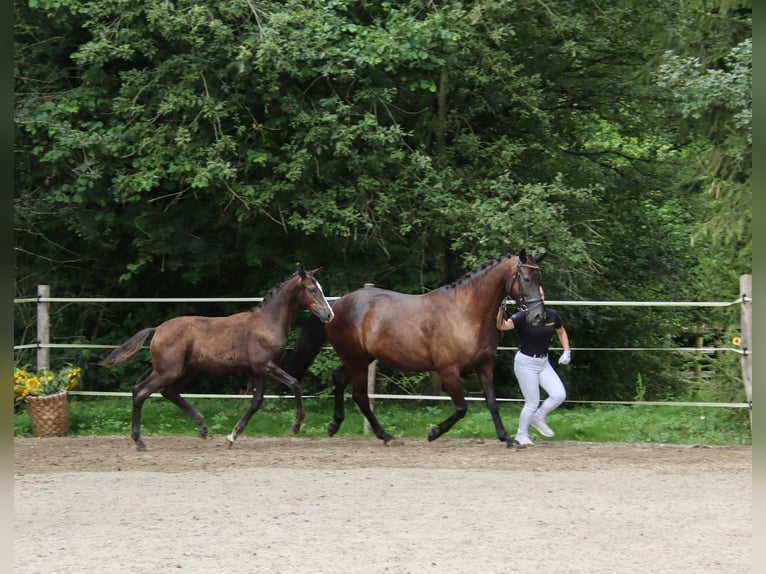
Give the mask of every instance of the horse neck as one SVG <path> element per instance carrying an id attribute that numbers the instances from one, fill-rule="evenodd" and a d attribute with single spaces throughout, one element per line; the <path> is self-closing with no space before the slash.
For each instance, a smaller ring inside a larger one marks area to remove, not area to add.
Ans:
<path id="1" fill-rule="evenodd" d="M 260 307 L 263 315 L 267 315 L 286 332 L 289 328 L 297 305 L 299 291 L 301 287 L 300 282 L 294 278 L 290 278 L 278 289 L 269 295 L 262 303 Z"/>
<path id="2" fill-rule="evenodd" d="M 516 270 L 516 260 L 514 256 L 504 259 L 477 273 L 456 287 L 456 289 L 470 297 L 474 303 L 488 310 L 496 310 L 506 293 L 505 288 L 507 283 L 512 277 Z"/>

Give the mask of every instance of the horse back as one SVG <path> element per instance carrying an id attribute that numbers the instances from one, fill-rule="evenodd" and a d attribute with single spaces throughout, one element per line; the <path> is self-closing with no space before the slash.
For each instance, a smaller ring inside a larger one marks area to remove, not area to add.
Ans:
<path id="1" fill-rule="evenodd" d="M 193 367 L 203 371 L 220 373 L 237 372 L 248 369 L 254 361 L 260 362 L 262 354 L 269 361 L 286 343 L 286 334 L 280 334 L 258 324 L 258 309 L 223 317 L 185 316 L 173 318 L 158 326 L 151 343 L 150 350 L 155 366 L 166 365 L 172 367 L 181 365 Z"/>
<path id="2" fill-rule="evenodd" d="M 328 339 L 344 362 L 368 362 L 372 358 L 379 359 L 388 365 L 406 371 L 438 370 L 449 365 L 461 369 L 475 364 L 491 356 L 497 343 L 497 334 L 492 316 L 490 329 L 486 329 L 487 319 L 472 314 L 470 302 L 463 301 L 454 290 L 437 290 L 421 295 L 406 294 L 377 288 L 365 287 L 343 296 L 334 303 L 335 320 L 326 325 Z"/>

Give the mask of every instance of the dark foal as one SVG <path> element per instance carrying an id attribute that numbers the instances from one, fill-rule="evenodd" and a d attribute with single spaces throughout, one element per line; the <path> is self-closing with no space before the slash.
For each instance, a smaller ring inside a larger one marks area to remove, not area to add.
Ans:
<path id="1" fill-rule="evenodd" d="M 302 268 L 268 293 L 260 305 L 251 310 L 224 317 L 183 316 L 171 319 L 157 326 L 141 330 L 105 358 L 101 364 L 110 368 L 121 363 L 137 353 L 147 338 L 153 334 L 150 349 L 153 370 L 148 377 L 133 387 L 132 426 L 131 436 L 140 452 L 147 449 L 140 437 L 141 412 L 144 401 L 156 391 L 175 404 L 195 422 L 203 439 L 208 435 L 203 416 L 181 397 L 180 392 L 193 377 L 200 372 L 219 374 L 249 372 L 253 374 L 253 396 L 250 407 L 226 439 L 230 448 L 263 402 L 265 381 L 267 377 L 286 385 L 295 396 L 296 410 L 293 431 L 297 432 L 305 416 L 299 381 L 278 366 L 286 347 L 288 330 L 296 307 L 308 308 L 322 323 L 332 321 L 334 314 L 315 276 L 320 269 L 305 272 Z"/>

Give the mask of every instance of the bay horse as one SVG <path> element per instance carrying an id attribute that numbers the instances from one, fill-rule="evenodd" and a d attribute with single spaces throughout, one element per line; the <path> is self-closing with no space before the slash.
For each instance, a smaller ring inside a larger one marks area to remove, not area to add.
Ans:
<path id="1" fill-rule="evenodd" d="M 143 403 L 152 393 L 159 392 L 178 407 L 194 421 L 202 438 L 207 438 L 207 429 L 204 418 L 179 393 L 198 372 L 218 374 L 249 372 L 253 373 L 253 396 L 249 408 L 227 437 L 229 449 L 263 403 L 265 378 L 285 384 L 295 396 L 296 406 L 295 419 L 291 429 L 297 433 L 304 418 L 301 389 L 298 381 L 277 365 L 286 348 L 288 331 L 295 310 L 300 306 L 309 309 L 314 317 L 323 322 L 330 322 L 335 316 L 316 277 L 321 267 L 307 272 L 302 268 L 270 291 L 259 305 L 248 311 L 222 317 L 182 316 L 165 321 L 158 326 L 142 329 L 122 345 L 111 352 L 100 364 L 112 368 L 136 354 L 148 337 L 153 334 L 150 346 L 152 369 L 150 375 L 132 387 L 132 423 L 131 436 L 140 452 L 147 449 L 140 437 L 140 423 Z"/>
<path id="2" fill-rule="evenodd" d="M 440 376 L 442 387 L 449 395 L 455 408 L 454 413 L 429 431 L 427 437 L 430 442 L 444 434 L 466 414 L 467 409 L 460 374 L 472 368 L 477 373 L 499 440 L 506 442 L 509 449 L 519 444 L 508 435 L 500 418 L 494 384 L 494 356 L 498 341 L 496 314 L 503 299 L 509 294 L 527 312 L 530 321 L 540 321 L 546 316 L 541 294 L 541 280 L 538 264 L 546 254 L 530 258 L 523 250 L 515 255 L 509 254 L 499 257 L 468 273 L 456 282 L 419 295 L 402 293 L 375 287 L 364 287 L 348 293 L 331 303 L 335 316 L 334 322 L 323 325 L 313 317 L 306 319 L 299 333 L 288 371 L 300 381 L 325 342 L 329 341 L 343 364 L 334 374 L 334 416 L 327 429 L 330 436 L 336 433 L 344 418 L 343 394 L 348 381 L 352 382 L 352 398 L 371 426 L 376 436 L 386 444 L 394 438 L 384 430 L 371 410 L 367 388 L 368 365 L 376 359 L 395 369 L 406 372 L 434 371 Z"/>

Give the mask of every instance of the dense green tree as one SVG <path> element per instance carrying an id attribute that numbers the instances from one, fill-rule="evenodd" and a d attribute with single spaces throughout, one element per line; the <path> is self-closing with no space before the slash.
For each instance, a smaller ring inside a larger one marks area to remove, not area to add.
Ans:
<path id="1" fill-rule="evenodd" d="M 551 299 L 714 299 L 736 288 L 736 275 L 749 271 L 749 177 L 741 167 L 749 162 L 749 99 L 748 10 L 726 3 L 691 2 L 683 8 L 661 1 L 614 0 L 602 3 L 433 2 L 176 0 L 32 0 L 16 4 L 16 187 L 15 206 L 18 294 L 29 295 L 38 283 L 52 284 L 57 295 L 172 296 L 258 296 L 293 271 L 297 262 L 322 267 L 328 294 L 340 294 L 369 282 L 407 292 L 421 292 L 451 281 L 483 260 L 520 248 L 551 253 L 544 266 L 546 290 Z M 661 356 L 581 353 L 569 380 L 572 397 L 632 398 L 640 381 L 654 397 L 682 393 L 682 362 Z M 667 346 L 684 336 L 687 322 L 706 320 L 693 312 L 578 307 L 564 310 L 576 347 Z M 55 316 L 54 333 L 113 344 L 141 327 L 178 314 L 202 311 L 187 304 L 156 307 L 65 307 Z M 710 217 L 719 197 L 726 200 L 727 235 L 715 238 L 720 250 L 713 254 L 704 242 L 719 225 Z M 715 260 L 734 244 L 739 251 L 711 284 Z M 505 393 L 514 391 L 508 356 L 498 364 Z M 699 129 L 701 117 L 716 118 L 709 133 Z M 695 180 L 693 165 L 713 166 Z M 230 305 L 206 309 L 210 314 L 234 311 Z M 20 309 L 19 332 L 30 321 Z M 665 54 L 683 44 L 688 51 Z"/>
<path id="2" fill-rule="evenodd" d="M 697 207 L 694 218 L 690 223 L 691 243 L 699 254 L 698 263 L 689 279 L 700 299 L 715 298 L 726 292 L 735 300 L 740 295 L 737 287 L 740 274 L 751 273 L 752 263 L 752 37 L 752 10 L 750 2 L 720 0 L 716 2 L 689 5 L 685 26 L 679 26 L 662 58 L 657 74 L 659 84 L 668 90 L 668 104 L 663 108 L 669 119 L 669 131 L 677 147 L 678 176 L 674 180 L 674 188 L 679 196 Z M 743 400 L 744 395 L 737 356 L 725 355 L 703 363 L 702 367 L 710 370 L 708 384 L 701 386 L 701 391 L 712 397 Z M 696 333 L 709 345 L 729 346 L 739 327 L 739 308 L 732 307 L 713 313 L 695 313 L 692 321 L 699 326 Z"/>

